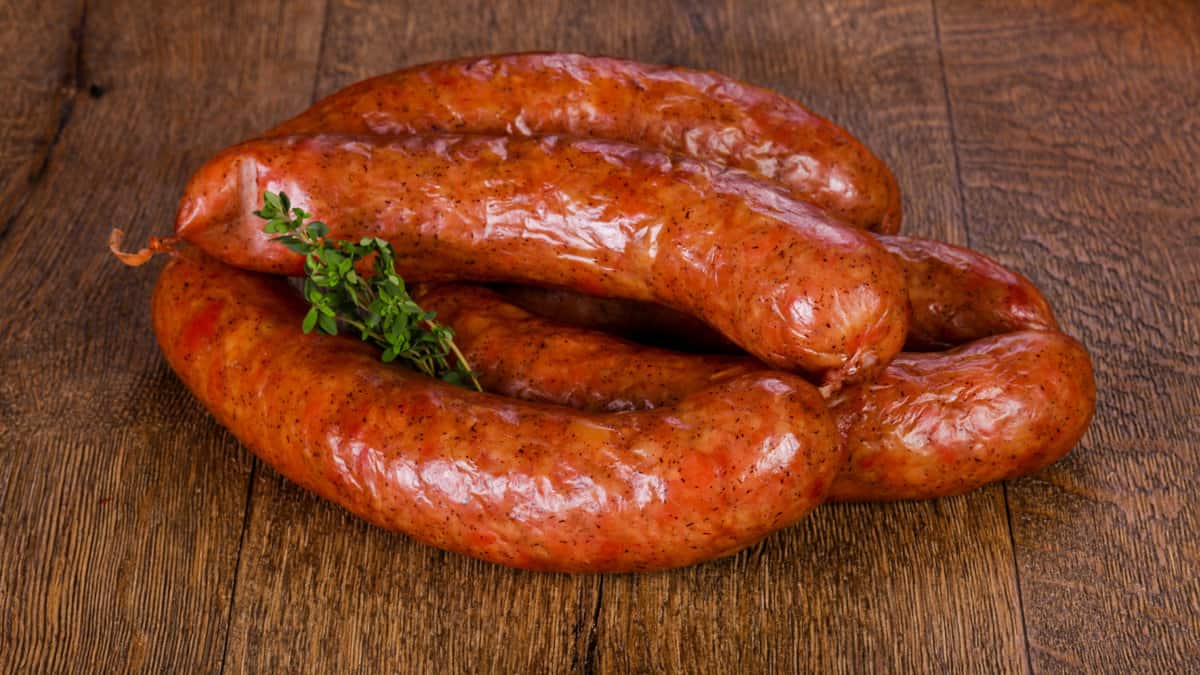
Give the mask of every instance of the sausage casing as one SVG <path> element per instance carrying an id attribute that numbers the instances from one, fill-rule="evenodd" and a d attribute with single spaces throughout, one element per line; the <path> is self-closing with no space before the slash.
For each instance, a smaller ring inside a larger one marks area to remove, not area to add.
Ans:
<path id="1" fill-rule="evenodd" d="M 293 481 L 377 525 L 442 548 L 521 568 L 578 572 L 653 570 L 687 565 L 731 553 L 801 518 L 822 499 L 844 458 L 836 428 L 816 389 L 797 376 L 771 372 L 753 373 L 719 383 L 662 410 L 602 415 L 479 393 L 432 380 L 400 366 L 380 363 L 377 351 L 355 338 L 301 333 L 305 305 L 283 280 L 231 268 L 188 248 L 162 271 L 152 301 L 153 326 L 168 363 L 213 416 L 268 464 Z"/>
<path id="2" fill-rule="evenodd" d="M 263 190 L 288 192 L 294 202 L 329 224 L 334 238 L 382 237 L 395 247 L 398 271 L 409 281 L 448 280 L 503 281 L 562 286 L 588 293 L 658 302 L 701 318 L 740 346 L 774 367 L 822 375 L 829 386 L 863 376 L 887 363 L 900 350 L 907 328 L 908 310 L 903 275 L 894 260 L 870 234 L 840 226 L 814 206 L 794 200 L 780 186 L 717 165 L 597 139 L 434 136 L 387 137 L 303 136 L 260 139 L 229 148 L 200 169 L 189 183 L 177 217 L 177 234 L 227 263 L 249 269 L 290 274 L 302 273 L 303 258 L 271 240 L 254 213 Z"/>
<path id="3" fill-rule="evenodd" d="M 624 141 L 668 152 L 684 154 L 756 173 L 787 186 L 797 198 L 815 203 L 839 219 L 856 226 L 882 232 L 897 232 L 901 221 L 900 189 L 888 167 L 848 132 L 780 94 L 712 72 L 576 54 L 522 53 L 424 64 L 359 82 L 316 103 L 313 107 L 270 132 L 273 136 L 303 133 L 400 134 L 442 132 L 525 135 L 534 134 L 568 134 Z"/>
<path id="4" fill-rule="evenodd" d="M 1047 301 L 1029 280 L 981 253 L 947 243 L 904 236 L 878 236 L 880 243 L 894 256 L 904 274 L 912 314 L 905 349 L 909 351 L 938 350 L 999 334 L 1022 330 L 1058 330 L 1058 324 Z M 671 309 L 635 301 L 589 296 L 561 289 L 514 286 L 497 289 L 503 296 L 526 310 L 572 325 L 621 335 L 642 342 L 694 351 L 728 353 L 735 350 L 725 338 L 694 318 Z"/>
<path id="5" fill-rule="evenodd" d="M 873 501 L 932 498 L 962 493 L 992 482 L 1025 475 L 1059 459 L 1077 443 L 1088 426 L 1095 403 L 1095 389 L 1089 355 L 1078 341 L 1057 332 L 1034 328 L 981 338 L 947 352 L 901 353 L 877 378 L 843 389 L 829 403 L 846 442 L 849 461 L 832 486 L 829 499 L 841 501 Z M 483 288 L 450 284 L 425 293 L 419 301 L 456 331 L 456 341 L 487 388 L 509 395 L 589 409 L 638 409 L 671 404 L 698 388 L 766 366 L 746 357 L 684 354 L 639 344 L 532 315 Z"/>

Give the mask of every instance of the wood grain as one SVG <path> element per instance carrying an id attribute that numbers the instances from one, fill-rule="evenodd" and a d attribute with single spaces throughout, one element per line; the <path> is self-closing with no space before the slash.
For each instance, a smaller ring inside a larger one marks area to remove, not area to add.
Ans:
<path id="1" fill-rule="evenodd" d="M 75 0 L 40 1 L 24 0 L 0 5 L 0 44 L 4 45 L 4 58 L 0 60 L 0 89 L 6 93 L 0 100 L 0 245 L 35 185 L 42 177 L 64 127 L 70 119 L 77 98 L 88 76 L 82 69 L 84 7 Z"/>
<path id="2" fill-rule="evenodd" d="M 870 0 L 750 3 L 665 1 L 280 2 L 198 3 L 155 13 L 134 2 L 19 2 L 0 6 L 0 262 L 0 664 L 0 672 L 853 672 L 1194 671 L 1200 668 L 1200 566 L 1197 434 L 1200 430 L 1200 160 L 1200 5 L 1183 1 L 1110 3 L 1070 0 L 969 3 Z M 936 503 L 831 506 L 741 555 L 690 569 L 646 576 L 565 576 L 521 573 L 440 552 L 370 527 L 263 469 L 193 401 L 159 357 L 145 310 L 157 266 L 123 269 L 103 249 L 111 225 L 125 226 L 133 243 L 168 230 L 183 181 L 210 154 L 305 108 L 316 95 L 403 65 L 462 55 L 527 49 L 574 50 L 710 68 L 791 94 L 854 131 L 892 165 L 905 191 L 906 231 L 969 244 L 1029 275 L 1048 293 L 1065 326 L 1093 349 L 1101 398 L 1093 429 L 1073 456 L 1037 476 Z"/>
<path id="3" fill-rule="evenodd" d="M 1198 439 L 1200 432 L 1200 306 L 1200 116 L 1200 13 L 1194 3 L 1149 2 L 1112 4 L 1059 0 L 977 6 L 938 3 L 954 122 L 959 145 L 971 245 L 1011 262 L 1019 261 L 1056 307 L 1066 329 L 1082 338 L 1094 355 L 1099 396 L 1096 422 L 1081 446 L 1067 459 L 1033 479 L 1015 481 L 1009 490 L 1020 583 L 1035 671 L 1182 672 L 1200 668 L 1200 515 Z"/>
<path id="4" fill-rule="evenodd" d="M 4 192 L 3 212 L 15 214 L 0 248 L 0 420 L 0 618 L 0 672 L 209 672 L 220 669 L 251 464 L 250 455 L 207 417 L 164 364 L 149 329 L 148 298 L 156 267 L 133 270 L 122 267 L 106 252 L 105 241 L 112 225 L 127 226 L 134 241 L 169 231 L 178 194 L 188 173 L 207 155 L 280 114 L 292 96 L 302 101 L 310 95 L 316 56 L 292 52 L 292 40 L 315 45 L 324 8 L 307 13 L 261 2 L 230 8 L 195 6 L 146 13 L 140 3 L 95 3 L 70 7 L 69 20 L 57 22 L 48 2 L 41 19 L 15 20 L 15 33 L 43 26 L 70 58 L 52 58 L 47 78 L 70 82 L 69 92 L 45 94 L 55 115 L 70 104 L 51 147 L 37 150 L 48 158 L 30 189 Z M 301 79 L 299 90 L 279 83 Z M 19 106 L 33 113 L 46 104 Z M 40 33 L 16 44 L 37 43 Z"/>
<path id="5" fill-rule="evenodd" d="M 855 672 L 865 663 L 904 669 L 968 669 L 982 660 L 1005 672 L 1022 671 L 1026 660 L 1002 490 L 998 487 L 942 503 L 828 508 L 803 525 L 731 560 L 662 575 L 577 578 L 518 574 L 429 550 L 362 525 L 264 470 L 257 479 L 235 603 L 228 665 L 237 672 L 294 671 L 313 663 L 338 663 L 352 669 L 393 662 L 419 671 L 438 664 L 449 672 L 678 671 L 723 670 L 741 672 L 812 670 Z M 334 2 L 326 28 L 317 90 L 324 95 L 357 80 L 410 64 L 470 54 L 535 49 L 579 50 L 714 69 L 792 94 L 878 144 L 902 178 L 947 186 L 923 191 L 906 205 L 911 230 L 952 239 L 963 239 L 946 109 L 931 12 L 925 3 L 868 2 L 800 8 L 791 3 L 764 3 L 747 15 L 720 3 L 598 3 L 585 9 L 579 3 L 467 3 L 459 5 Z M 795 40 L 811 45 L 806 51 L 785 48 Z M 329 612 L 337 620 L 313 620 Z"/>

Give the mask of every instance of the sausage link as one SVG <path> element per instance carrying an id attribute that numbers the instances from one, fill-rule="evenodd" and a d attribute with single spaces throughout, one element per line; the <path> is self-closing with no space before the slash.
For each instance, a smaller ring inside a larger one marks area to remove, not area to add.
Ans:
<path id="1" fill-rule="evenodd" d="M 522 135 L 539 134 L 569 134 L 630 142 L 666 152 L 679 153 L 749 171 L 786 185 L 798 199 L 815 203 L 838 218 L 858 227 L 888 233 L 899 231 L 901 220 L 901 192 L 889 168 L 848 132 L 776 92 L 746 84 L 717 73 L 576 54 L 526 53 L 483 57 L 419 65 L 357 83 L 322 100 L 308 110 L 271 131 L 271 136 L 303 133 L 396 134 L 443 132 Z"/>
<path id="2" fill-rule="evenodd" d="M 1058 330 L 1058 324 L 1048 303 L 1035 286 L 1023 276 L 1006 268 L 991 258 L 970 249 L 932 240 L 900 236 L 879 236 L 879 240 L 896 259 L 904 273 L 912 312 L 912 318 L 905 348 L 911 351 L 939 350 L 994 335 L 1021 330 Z"/>
<path id="3" fill-rule="evenodd" d="M 829 402 L 846 443 L 849 461 L 832 486 L 829 499 L 841 501 L 876 501 L 932 498 L 962 493 L 992 482 L 1025 475 L 1059 459 L 1077 443 L 1088 426 L 1095 403 L 1095 389 L 1089 355 L 1078 341 L 1055 331 L 1021 330 L 979 339 L 944 353 L 902 353 L 876 379 L 846 388 Z M 589 409 L 635 409 L 669 405 L 701 387 L 766 366 L 746 357 L 685 355 L 537 317 L 476 286 L 454 285 L 427 291 L 418 301 L 456 331 L 456 342 L 488 389 L 519 397 Z"/>
<path id="4" fill-rule="evenodd" d="M 188 248 L 166 265 L 151 301 L 154 328 L 168 363 L 213 416 L 258 456 L 289 479 L 373 523 L 439 547 L 515 567 L 574 572 L 658 570 L 692 564 L 734 552 L 801 518 L 821 500 L 844 458 L 838 433 L 816 389 L 795 375 L 762 371 L 720 382 L 662 410 L 615 414 L 594 414 L 475 392 L 432 380 L 400 366 L 381 364 L 376 350 L 354 338 L 303 334 L 299 326 L 306 307 L 283 279 L 233 269 Z"/>
<path id="5" fill-rule="evenodd" d="M 394 245 L 400 274 L 413 281 L 450 280 L 500 281 L 564 286 L 585 292 L 657 302 L 699 317 L 755 356 L 776 367 L 821 375 L 830 389 L 879 369 L 901 350 L 909 312 L 902 273 L 888 252 L 869 234 L 841 226 L 810 204 L 795 201 L 779 186 L 724 167 L 609 141 L 558 137 L 314 136 L 259 139 L 228 149 L 200 169 L 188 185 L 177 217 L 177 234 L 227 263 L 252 270 L 301 274 L 304 258 L 271 241 L 253 212 L 263 190 L 286 191 L 294 202 L 329 223 L 336 238 L 382 237 Z"/>
<path id="6" fill-rule="evenodd" d="M 491 289 L 512 303 L 534 314 L 576 327 L 618 335 L 645 344 L 696 353 L 745 353 L 717 331 L 695 317 L 661 305 L 619 298 L 608 298 L 586 295 L 565 289 L 515 285 L 494 285 Z"/>
<path id="7" fill-rule="evenodd" d="M 497 293 L 483 287 L 465 284 L 444 284 L 415 291 L 419 305 L 436 313 L 436 320 L 455 329 L 457 347 L 462 348 L 485 390 L 526 400 L 549 402 L 590 411 L 614 411 L 648 409 L 680 400 L 681 392 L 697 391 L 718 381 L 766 368 L 762 363 L 749 357 L 689 354 L 643 345 L 543 318 L 504 301 Z"/>
<path id="8" fill-rule="evenodd" d="M 1028 279 L 982 254 L 969 249 L 937 241 L 901 236 L 878 236 L 880 243 L 895 257 L 905 277 L 912 313 L 905 349 L 909 351 L 939 350 L 994 335 L 1021 330 L 1058 330 L 1058 324 L 1047 301 Z M 729 353 L 737 350 L 723 336 L 691 316 L 664 307 L 628 300 L 588 296 L 566 290 L 508 285 L 497 289 L 506 299 L 529 311 L 574 326 L 613 333 L 658 346 L 671 346 L 689 351 Z"/>
<path id="9" fill-rule="evenodd" d="M 1095 387 L 1089 354 L 1077 340 L 1054 331 L 1021 331 L 981 339 L 945 352 L 900 354 L 876 380 L 839 392 L 830 404 L 847 444 L 849 462 L 831 490 L 830 500 L 843 501 L 919 499 L 960 494 L 992 482 L 1024 476 L 1058 460 L 1079 442 L 1089 423 L 1095 406 Z"/>

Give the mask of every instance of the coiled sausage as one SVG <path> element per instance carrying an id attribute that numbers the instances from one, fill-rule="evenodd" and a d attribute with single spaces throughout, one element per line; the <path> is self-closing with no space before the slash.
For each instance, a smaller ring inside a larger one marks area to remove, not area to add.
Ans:
<path id="1" fill-rule="evenodd" d="M 165 266 L 151 301 L 154 329 L 168 363 L 213 416 L 265 462 L 296 483 L 374 523 L 439 547 L 520 568 L 580 572 L 656 570 L 686 565 L 735 552 L 775 530 L 793 524 L 821 501 L 844 458 L 838 434 L 817 390 L 797 376 L 775 372 L 752 373 L 716 384 L 659 411 L 598 415 L 470 391 L 427 378 L 398 365 L 382 364 L 375 349 L 354 338 L 301 333 L 304 304 L 284 280 L 230 268 L 189 248 Z"/>
<path id="2" fill-rule="evenodd" d="M 829 403 L 846 442 L 849 461 L 832 486 L 829 498 L 836 501 L 875 501 L 931 498 L 962 493 L 992 482 L 1028 474 L 1060 458 L 1077 443 L 1088 426 L 1095 403 L 1095 389 L 1089 355 L 1079 342 L 1056 331 L 1024 329 L 981 338 L 946 352 L 900 354 L 877 378 L 843 389 Z M 559 323 L 530 314 L 486 289 L 465 285 L 447 285 L 424 291 L 418 301 L 456 331 L 456 340 L 486 389 L 521 398 L 599 410 L 636 410 L 671 404 L 694 390 L 766 367 L 749 357 L 683 354 L 630 342 L 609 335 Z"/>
<path id="3" fill-rule="evenodd" d="M 321 100 L 305 112 L 270 131 L 271 135 L 330 133 L 387 135 L 443 132 L 522 135 L 567 134 L 624 141 L 667 152 L 683 154 L 750 171 L 783 184 L 800 200 L 812 202 L 851 225 L 882 232 L 898 232 L 901 221 L 901 199 L 898 185 L 889 168 L 848 132 L 776 92 L 746 84 L 717 73 L 578 54 L 522 53 L 423 64 L 362 81 Z"/>
<path id="4" fill-rule="evenodd" d="M 438 136 L 381 137 L 302 136 L 259 139 L 228 149 L 202 167 L 188 184 L 177 218 L 177 234 L 231 265 L 257 270 L 299 275 L 304 259 L 271 240 L 254 213 L 263 190 L 286 191 L 295 202 L 331 225 L 333 237 L 354 240 L 370 235 L 388 240 L 396 250 L 398 271 L 410 281 L 447 280 L 504 281 L 563 286 L 588 293 L 659 302 L 696 316 L 769 365 L 819 375 L 830 389 L 879 369 L 900 350 L 906 333 L 908 309 L 903 274 L 887 251 L 869 234 L 841 226 L 812 205 L 794 200 L 779 186 L 724 167 L 610 141 L 547 136 L 535 138 Z"/>

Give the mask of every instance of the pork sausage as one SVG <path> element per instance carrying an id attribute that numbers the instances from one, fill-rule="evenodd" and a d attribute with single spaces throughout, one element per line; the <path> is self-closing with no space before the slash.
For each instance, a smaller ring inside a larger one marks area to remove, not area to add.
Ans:
<path id="1" fill-rule="evenodd" d="M 1031 281 L 977 251 L 937 241 L 896 235 L 877 238 L 896 259 L 904 273 L 912 314 L 905 346 L 906 351 L 939 350 L 989 336 L 1026 329 L 1058 330 L 1058 324 L 1048 303 Z M 658 346 L 671 346 L 689 351 L 729 353 L 737 350 L 722 336 L 697 319 L 665 307 L 629 300 L 593 297 L 565 290 L 520 286 L 506 286 L 495 289 L 513 303 L 536 314 L 584 328 L 609 332 Z"/>
<path id="2" fill-rule="evenodd" d="M 1060 332 L 1027 329 L 979 339 L 946 352 L 900 354 L 876 379 L 851 386 L 836 394 L 829 403 L 846 442 L 849 461 L 832 486 L 829 498 L 840 501 L 875 501 L 930 498 L 959 494 L 992 482 L 1025 475 L 1059 459 L 1077 443 L 1088 426 L 1095 403 L 1095 389 L 1089 355 L 1080 343 Z M 486 388 L 513 396 L 588 409 L 640 409 L 672 404 L 698 388 L 765 367 L 749 357 L 689 355 L 633 343 L 609 335 L 559 323 L 530 314 L 483 288 L 450 284 L 423 293 L 418 301 L 456 331 L 456 341 Z"/>
<path id="3" fill-rule="evenodd" d="M 354 84 L 316 103 L 313 107 L 269 132 L 272 136 L 303 133 L 396 134 L 443 132 L 524 135 L 537 134 L 568 134 L 624 141 L 671 153 L 679 153 L 749 171 L 784 184 L 799 199 L 812 202 L 853 226 L 884 232 L 897 232 L 901 222 L 901 192 L 889 168 L 848 132 L 776 92 L 746 84 L 717 73 L 578 54 L 526 53 L 481 57 L 419 65 Z"/>
<path id="4" fill-rule="evenodd" d="M 1078 341 L 1055 331 L 1018 331 L 977 340 L 945 352 L 900 354 L 877 379 L 839 392 L 830 404 L 847 444 L 849 462 L 831 490 L 830 500 L 839 501 L 921 499 L 959 494 L 996 481 L 1024 476 L 1058 460 L 1077 444 L 1089 424 L 1095 406 L 1095 387 L 1089 354 Z"/>
<path id="5" fill-rule="evenodd" d="M 812 205 L 794 200 L 780 186 L 725 167 L 609 141 L 548 136 L 532 138 L 463 136 L 355 137 L 321 135 L 260 139 L 227 149 L 200 169 L 188 185 L 178 213 L 176 234 L 229 264 L 253 270 L 301 274 L 303 258 L 270 239 L 253 213 L 264 190 L 282 191 L 332 228 L 331 236 L 346 240 L 375 235 L 389 241 L 396 251 L 398 271 L 409 281 L 450 280 L 501 281 L 563 286 L 588 293 L 659 302 L 698 317 L 752 354 L 775 367 L 815 374 L 831 389 L 883 367 L 901 348 L 907 329 L 908 308 L 902 273 L 888 252 L 869 234 L 841 226 Z"/>
<path id="6" fill-rule="evenodd" d="M 683 392 L 697 391 L 718 381 L 767 368 L 761 362 L 746 356 L 689 354 L 630 342 L 620 338 L 544 318 L 507 302 L 493 290 L 471 284 L 444 284 L 415 290 L 418 305 L 436 313 L 437 321 L 455 329 L 457 342 L 486 390 L 521 399 L 548 402 L 590 411 L 614 411 L 648 409 L 678 401 Z"/>
<path id="7" fill-rule="evenodd" d="M 797 376 L 775 372 L 750 373 L 704 389 L 663 410 L 617 414 L 593 414 L 471 391 L 431 379 L 398 365 L 381 363 L 376 349 L 351 337 L 301 333 L 305 305 L 283 279 L 234 269 L 187 248 L 164 268 L 151 301 L 154 329 L 168 363 L 213 416 L 262 459 L 289 479 L 371 522 L 441 548 L 519 568 L 576 572 L 642 571 L 678 567 L 733 553 L 775 530 L 793 524 L 820 502 L 844 458 L 838 433 L 816 389 Z"/>
<path id="8" fill-rule="evenodd" d="M 1048 302 L 1029 280 L 979 252 L 939 241 L 901 236 L 880 236 L 879 240 L 897 260 L 905 275 L 912 315 L 905 350 L 922 351 L 943 349 L 985 337 L 1020 330 L 1058 330 L 1058 325 Z"/>

